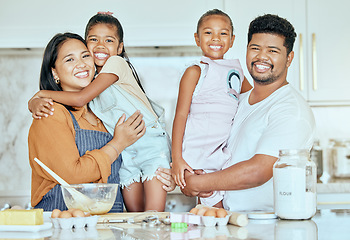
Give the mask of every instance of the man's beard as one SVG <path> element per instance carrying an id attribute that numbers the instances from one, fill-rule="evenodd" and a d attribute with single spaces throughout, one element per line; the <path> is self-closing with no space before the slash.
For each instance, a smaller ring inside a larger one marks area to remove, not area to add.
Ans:
<path id="1" fill-rule="evenodd" d="M 279 77 L 280 76 L 276 76 L 271 73 L 267 76 L 263 77 L 254 76 L 253 73 L 253 69 L 254 65 L 257 61 L 251 63 L 251 67 L 250 71 L 249 71 L 252 78 L 257 84 L 264 85 L 268 85 L 276 81 Z M 269 65 L 271 66 L 270 70 L 272 71 L 274 69 L 274 65 L 270 64 Z"/>

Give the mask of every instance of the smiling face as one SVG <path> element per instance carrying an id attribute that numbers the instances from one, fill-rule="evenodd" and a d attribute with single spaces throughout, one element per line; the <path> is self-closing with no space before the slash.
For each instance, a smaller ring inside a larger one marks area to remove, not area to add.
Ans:
<path id="1" fill-rule="evenodd" d="M 284 44 L 284 37 L 275 34 L 263 33 L 257 33 L 253 35 L 251 40 L 248 44 L 247 50 L 246 61 L 247 67 L 252 77 L 257 84 L 265 85 L 279 81 L 282 83 L 286 80 L 287 72 L 288 68 L 292 61 L 294 54 L 293 50 L 287 56 L 287 50 Z"/>
<path id="2" fill-rule="evenodd" d="M 96 24 L 89 30 L 86 41 L 87 41 L 88 48 L 94 58 L 95 64 L 98 72 L 101 70 L 107 60 L 110 56 L 119 55 L 122 53 L 123 47 L 123 43 L 120 43 L 117 34 L 117 30 L 115 26 L 107 24 Z"/>
<path id="3" fill-rule="evenodd" d="M 55 68 L 52 68 L 52 72 L 55 79 L 59 79 L 61 87 L 63 91 L 78 91 L 84 88 L 91 83 L 94 75 L 94 64 L 93 59 L 90 53 L 84 43 L 76 39 L 69 39 L 64 42 L 58 51 L 57 58 L 55 64 Z"/>
<path id="4" fill-rule="evenodd" d="M 201 24 L 198 29 L 198 33 L 195 33 L 195 38 L 197 46 L 198 46 L 202 49 L 203 55 L 213 60 L 218 59 L 223 59 L 225 53 L 232 47 L 235 37 L 232 32 L 232 27 L 230 21 L 227 17 L 220 15 L 210 15 L 205 18 Z"/>

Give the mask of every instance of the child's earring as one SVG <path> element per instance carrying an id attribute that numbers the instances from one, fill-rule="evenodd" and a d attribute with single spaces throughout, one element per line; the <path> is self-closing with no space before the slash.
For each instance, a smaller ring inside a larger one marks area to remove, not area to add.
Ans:
<path id="1" fill-rule="evenodd" d="M 55 81 L 56 84 L 59 84 L 60 82 L 59 78 L 56 78 Z"/>

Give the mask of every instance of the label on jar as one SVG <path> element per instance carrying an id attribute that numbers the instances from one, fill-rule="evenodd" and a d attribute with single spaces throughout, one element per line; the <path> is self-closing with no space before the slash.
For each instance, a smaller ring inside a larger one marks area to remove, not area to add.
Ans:
<path id="1" fill-rule="evenodd" d="M 306 172 L 304 168 L 290 167 L 286 167 L 282 168 L 273 168 L 274 196 L 275 214 L 281 218 L 286 219 L 306 219 L 311 218 L 315 214 L 316 208 L 316 192 L 307 191 L 306 176 Z"/>

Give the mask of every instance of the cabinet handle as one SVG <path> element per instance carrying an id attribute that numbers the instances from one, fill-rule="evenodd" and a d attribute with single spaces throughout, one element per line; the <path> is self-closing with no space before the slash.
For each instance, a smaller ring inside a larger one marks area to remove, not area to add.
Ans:
<path id="1" fill-rule="evenodd" d="M 317 91 L 317 59 L 316 42 L 316 35 L 314 32 L 312 35 L 312 70 L 313 86 L 313 90 Z"/>
<path id="2" fill-rule="evenodd" d="M 304 89 L 304 57 L 303 42 L 303 38 L 301 32 L 299 35 L 299 87 L 300 91 L 303 91 Z"/>

